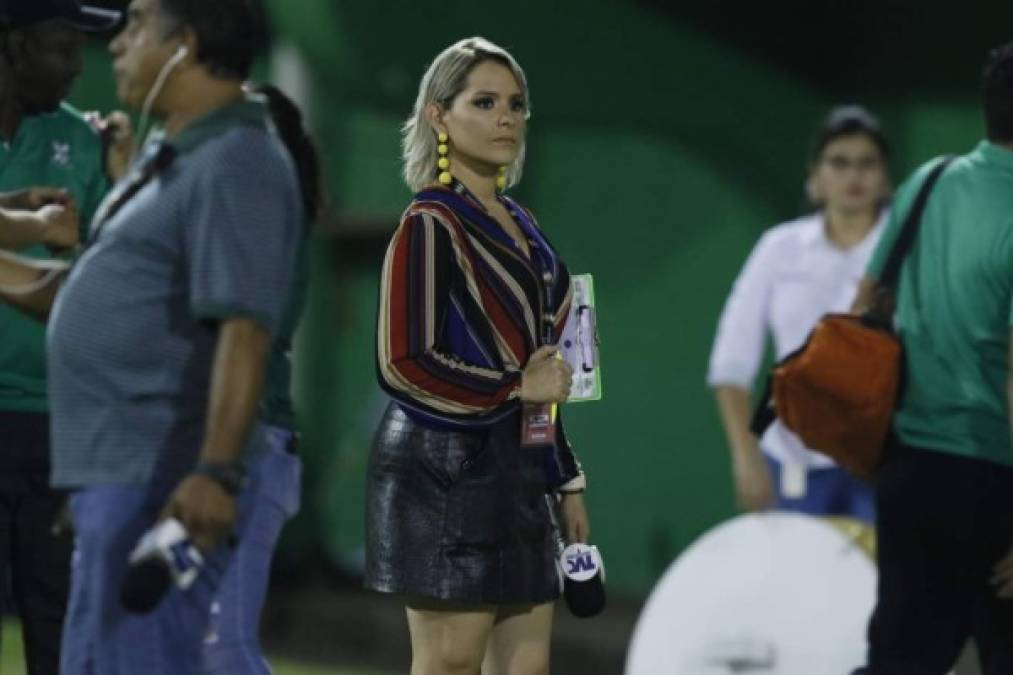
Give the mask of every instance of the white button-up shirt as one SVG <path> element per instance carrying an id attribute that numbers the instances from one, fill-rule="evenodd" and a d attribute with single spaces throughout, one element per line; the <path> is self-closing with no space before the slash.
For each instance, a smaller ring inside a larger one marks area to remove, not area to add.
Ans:
<path id="1" fill-rule="evenodd" d="M 888 214 L 884 211 L 874 229 L 858 245 L 843 250 L 828 238 L 822 213 L 818 213 L 773 227 L 763 235 L 754 248 L 737 278 L 722 313 L 709 363 L 708 384 L 712 386 L 736 386 L 751 390 L 763 357 L 767 335 L 771 334 L 778 361 L 801 346 L 815 325 L 826 312 L 847 312 L 855 298 L 858 286 L 881 233 Z M 763 451 L 777 461 L 815 468 L 834 466 L 830 459 L 807 449 L 796 436 L 777 420 L 759 442 Z"/>

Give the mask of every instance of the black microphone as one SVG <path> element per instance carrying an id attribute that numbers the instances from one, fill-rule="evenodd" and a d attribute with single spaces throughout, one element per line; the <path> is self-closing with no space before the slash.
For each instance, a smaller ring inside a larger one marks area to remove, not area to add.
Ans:
<path id="1" fill-rule="evenodd" d="M 130 566 L 122 584 L 120 598 L 122 604 L 127 611 L 137 614 L 147 614 L 155 608 L 166 593 L 172 583 L 172 576 L 164 562 L 156 558 L 152 558 Z"/>
<path id="2" fill-rule="evenodd" d="M 563 582 L 563 593 L 566 604 L 573 615 L 579 618 L 590 618 L 603 611 L 606 604 L 606 597 L 604 585 L 605 571 L 601 556 L 596 546 L 577 543 L 568 546 L 562 550 L 558 562 Z"/>
<path id="3" fill-rule="evenodd" d="M 124 608 L 133 613 L 144 614 L 153 610 L 173 584 L 184 590 L 191 586 L 196 579 L 203 564 L 203 558 L 199 551 L 193 546 L 183 525 L 177 519 L 168 519 L 159 523 L 142 536 L 129 558 L 130 565 L 121 586 L 120 599 Z"/>

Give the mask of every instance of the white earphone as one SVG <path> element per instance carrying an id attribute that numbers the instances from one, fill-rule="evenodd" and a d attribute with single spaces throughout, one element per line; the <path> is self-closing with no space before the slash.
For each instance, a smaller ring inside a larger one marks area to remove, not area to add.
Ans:
<path id="1" fill-rule="evenodd" d="M 161 91 L 171 72 L 190 54 L 187 45 L 180 45 L 176 51 L 166 62 L 162 67 L 143 104 L 138 129 L 138 133 L 135 138 L 135 155 L 143 143 L 147 129 L 150 113 L 155 100 Z"/>

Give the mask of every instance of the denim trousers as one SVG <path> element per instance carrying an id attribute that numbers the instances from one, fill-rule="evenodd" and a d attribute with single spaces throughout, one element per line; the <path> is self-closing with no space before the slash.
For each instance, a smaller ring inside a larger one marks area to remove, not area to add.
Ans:
<path id="1" fill-rule="evenodd" d="M 236 546 L 222 546 L 208 554 L 196 582 L 184 591 L 173 586 L 153 612 L 145 615 L 129 614 L 120 603 L 120 590 L 128 565 L 128 556 L 142 534 L 153 526 L 174 486 L 153 482 L 148 485 L 103 484 L 87 486 L 71 495 L 70 505 L 75 531 L 75 548 L 72 562 L 70 604 L 64 625 L 61 665 L 61 675 L 245 675 L 271 672 L 261 652 L 258 637 L 259 619 L 265 598 L 272 554 L 285 521 L 298 510 L 301 467 L 298 457 L 288 451 L 291 431 L 269 427 L 270 449 L 251 466 L 249 483 L 237 499 Z"/>

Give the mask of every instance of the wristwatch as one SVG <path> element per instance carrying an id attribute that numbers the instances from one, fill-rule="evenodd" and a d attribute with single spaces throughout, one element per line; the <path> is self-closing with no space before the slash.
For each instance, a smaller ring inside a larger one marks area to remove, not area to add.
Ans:
<path id="1" fill-rule="evenodd" d="M 216 482 L 231 496 L 235 496 L 246 486 L 247 478 L 245 469 L 239 464 L 230 464 L 211 462 L 199 462 L 192 473 L 209 477 Z"/>

